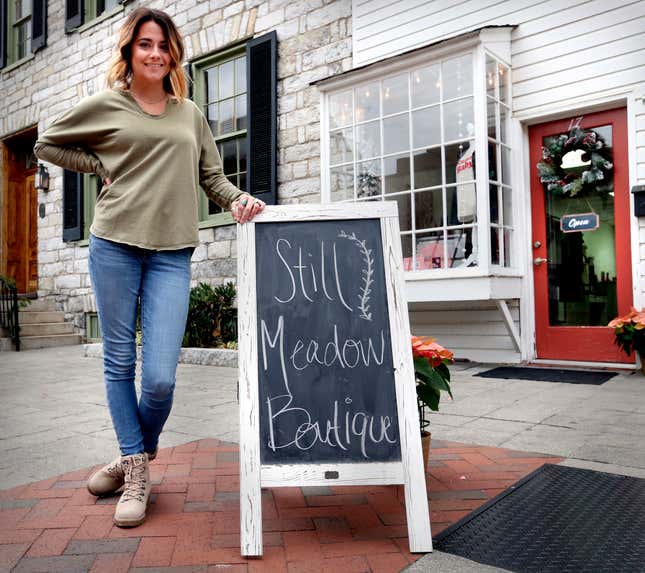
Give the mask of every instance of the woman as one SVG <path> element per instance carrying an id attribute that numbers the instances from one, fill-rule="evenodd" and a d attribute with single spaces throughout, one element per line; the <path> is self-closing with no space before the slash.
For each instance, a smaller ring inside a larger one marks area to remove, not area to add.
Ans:
<path id="1" fill-rule="evenodd" d="M 198 183 L 220 206 L 231 209 L 234 220 L 243 224 L 264 209 L 264 203 L 238 190 L 223 174 L 221 160 L 205 117 L 194 103 L 186 99 L 187 87 L 181 63 L 184 51 L 182 38 L 169 16 L 161 11 L 142 7 L 132 11 L 120 31 L 118 49 L 108 71 L 108 89 L 84 99 L 43 133 L 33 149 L 39 158 L 71 170 L 98 174 L 103 182 L 90 231 L 89 267 L 102 333 L 107 401 L 122 455 L 89 477 L 88 490 L 95 495 L 109 494 L 126 484 L 116 508 L 114 520 L 119 527 L 137 526 L 143 522 L 150 493 L 148 462 L 156 456 L 159 436 L 171 409 L 177 362 L 186 321 L 190 286 L 190 257 L 198 244 L 197 193 Z M 143 334 L 141 394 L 138 402 L 134 382 L 136 358 L 135 331 L 138 306 Z"/>

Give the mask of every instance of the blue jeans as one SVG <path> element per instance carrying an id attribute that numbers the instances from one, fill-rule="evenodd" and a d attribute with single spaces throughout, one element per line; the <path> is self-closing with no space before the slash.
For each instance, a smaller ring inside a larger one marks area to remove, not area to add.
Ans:
<path id="1" fill-rule="evenodd" d="M 193 248 L 168 251 L 153 251 L 106 240 L 91 235 L 89 251 L 89 270 L 96 301 L 103 344 L 105 385 L 108 405 L 122 455 L 154 451 L 172 406 L 176 369 L 187 317 L 190 287 L 190 260 Z M 142 347 L 141 395 L 138 401 L 135 386 L 136 346 L 136 316 L 139 303 L 141 317 Z"/>

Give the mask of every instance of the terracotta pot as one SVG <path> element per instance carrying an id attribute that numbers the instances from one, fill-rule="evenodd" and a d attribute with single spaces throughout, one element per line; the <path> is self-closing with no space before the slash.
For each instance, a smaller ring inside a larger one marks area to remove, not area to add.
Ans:
<path id="1" fill-rule="evenodd" d="M 431 433 L 426 431 L 422 431 L 421 434 L 422 449 L 423 457 L 423 463 L 424 471 L 427 471 L 431 446 Z"/>

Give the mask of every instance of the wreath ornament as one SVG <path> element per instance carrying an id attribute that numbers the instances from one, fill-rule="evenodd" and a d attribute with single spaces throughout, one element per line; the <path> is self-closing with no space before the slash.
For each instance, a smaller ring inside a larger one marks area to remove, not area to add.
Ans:
<path id="1" fill-rule="evenodd" d="M 542 147 L 542 159 L 537 165 L 538 173 L 540 180 L 552 194 L 557 196 L 572 197 L 597 194 L 606 194 L 613 190 L 609 174 L 613 169 L 613 164 L 611 160 L 611 150 L 607 146 L 604 140 L 596 131 L 582 129 L 579 124 L 582 118 L 578 118 L 575 123 L 571 122 L 568 133 L 553 137 L 547 145 Z M 562 165 L 564 156 L 573 151 L 581 151 L 580 158 L 582 165 L 570 170 L 565 170 Z"/>

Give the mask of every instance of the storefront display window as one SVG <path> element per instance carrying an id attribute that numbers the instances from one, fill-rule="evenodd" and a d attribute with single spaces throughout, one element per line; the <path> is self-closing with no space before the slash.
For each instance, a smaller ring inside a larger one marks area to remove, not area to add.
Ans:
<path id="1" fill-rule="evenodd" d="M 329 92 L 326 102 L 328 132 L 324 142 L 328 168 L 324 175 L 327 179 L 328 199 L 333 202 L 390 200 L 398 203 L 405 271 L 414 271 L 487 268 L 491 265 L 511 267 L 513 233 L 509 130 L 510 115 L 508 85 L 509 68 L 483 51 L 476 50 L 427 61 L 374 79 Z M 487 154 L 485 175 L 478 182 L 475 153 L 479 141 Z M 490 215 L 484 236 L 479 228 L 478 214 L 481 201 Z M 479 253 L 482 240 L 490 241 L 487 260 L 483 266 Z M 476 118 L 477 99 L 486 101 L 486 117 Z M 487 87 L 474 89 L 485 70 Z M 481 58 L 482 66 L 475 66 L 476 58 Z M 482 70 L 477 78 L 475 69 Z"/>

